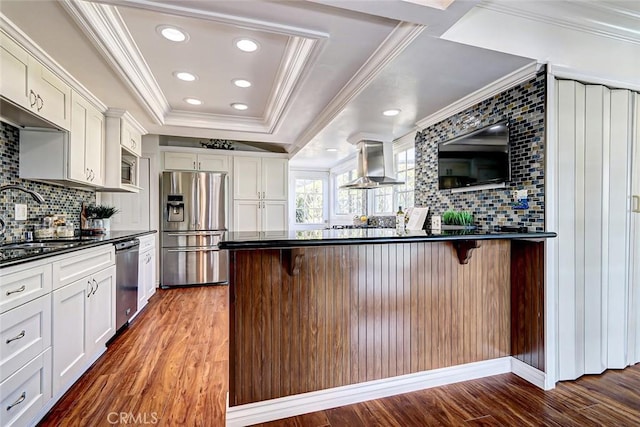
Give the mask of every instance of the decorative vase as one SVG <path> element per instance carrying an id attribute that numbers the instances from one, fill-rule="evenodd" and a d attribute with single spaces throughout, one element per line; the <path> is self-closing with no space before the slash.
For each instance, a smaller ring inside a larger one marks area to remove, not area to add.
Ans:
<path id="1" fill-rule="evenodd" d="M 109 232 L 110 234 L 110 218 L 104 218 L 103 220 L 102 218 L 103 224 L 104 232 L 108 234 Z"/>

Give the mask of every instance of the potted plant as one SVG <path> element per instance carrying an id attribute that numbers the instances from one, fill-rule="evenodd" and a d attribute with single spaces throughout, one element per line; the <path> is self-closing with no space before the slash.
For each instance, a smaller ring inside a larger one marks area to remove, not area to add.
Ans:
<path id="1" fill-rule="evenodd" d="M 89 224 L 89 229 L 98 230 L 108 233 L 110 230 L 110 218 L 119 211 L 117 208 L 105 205 L 90 205 L 85 207 L 85 215 Z"/>
<path id="2" fill-rule="evenodd" d="M 442 229 L 456 230 L 460 229 L 462 230 L 475 228 L 473 214 L 463 211 L 448 210 L 442 215 L 442 219 L 443 223 Z"/>

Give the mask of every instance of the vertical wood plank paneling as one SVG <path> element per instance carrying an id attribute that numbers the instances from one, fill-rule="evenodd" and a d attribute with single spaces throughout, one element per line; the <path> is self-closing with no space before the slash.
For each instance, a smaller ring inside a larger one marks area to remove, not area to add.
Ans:
<path id="1" fill-rule="evenodd" d="M 231 365 L 231 406 L 414 372 L 476 361 L 508 354 L 511 346 L 509 284 L 509 265 L 495 260 L 505 260 L 500 254 L 509 253 L 510 241 L 484 242 L 474 253 L 469 265 L 460 265 L 450 242 L 305 248 L 282 250 L 232 251 L 232 288 L 236 295 L 231 306 Z M 292 276 L 288 267 L 298 253 L 304 256 L 298 275 Z"/>

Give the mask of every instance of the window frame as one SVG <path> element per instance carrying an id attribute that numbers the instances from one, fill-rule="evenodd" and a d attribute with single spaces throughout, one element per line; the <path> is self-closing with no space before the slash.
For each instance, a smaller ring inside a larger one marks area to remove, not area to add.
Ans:
<path id="1" fill-rule="evenodd" d="M 393 145 L 393 169 L 394 176 L 397 176 L 397 155 L 413 148 L 415 151 L 415 133 L 410 133 L 397 140 Z M 395 215 L 399 202 L 397 186 L 392 186 L 391 205 L 392 210 L 389 212 L 376 212 L 375 209 L 377 198 L 375 194 L 375 190 L 371 192 L 371 196 L 369 202 L 368 210 L 371 216 L 386 216 Z M 415 164 L 414 166 L 414 205 L 415 207 Z M 404 212 L 409 208 L 414 207 L 412 206 L 406 206 L 402 206 Z"/>
<path id="2" fill-rule="evenodd" d="M 330 216 L 330 186 L 329 171 L 312 170 L 302 169 L 290 169 L 289 195 L 291 195 L 289 205 L 289 230 L 298 230 L 317 229 L 321 227 L 328 227 Z M 298 224 L 295 219 L 296 207 L 296 179 L 309 179 L 314 180 L 318 179 L 323 181 L 323 189 L 322 193 L 323 201 L 323 222 L 310 224 Z"/>

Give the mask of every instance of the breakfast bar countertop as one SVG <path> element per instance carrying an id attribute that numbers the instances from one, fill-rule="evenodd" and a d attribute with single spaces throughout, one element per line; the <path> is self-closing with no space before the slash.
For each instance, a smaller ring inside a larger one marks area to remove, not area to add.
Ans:
<path id="1" fill-rule="evenodd" d="M 303 247 L 368 244 L 401 243 L 441 241 L 493 240 L 497 239 L 514 240 L 533 240 L 557 237 L 555 232 L 514 232 L 479 230 L 444 230 L 439 233 L 433 233 L 426 230 L 410 231 L 400 234 L 395 229 L 387 228 L 357 228 L 355 229 L 319 229 L 296 231 L 235 232 L 227 232 L 219 245 L 220 249 L 238 250 L 245 249 L 269 249 Z"/>

